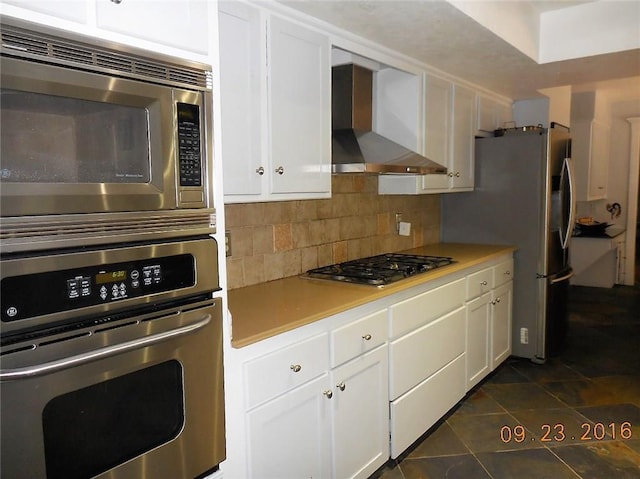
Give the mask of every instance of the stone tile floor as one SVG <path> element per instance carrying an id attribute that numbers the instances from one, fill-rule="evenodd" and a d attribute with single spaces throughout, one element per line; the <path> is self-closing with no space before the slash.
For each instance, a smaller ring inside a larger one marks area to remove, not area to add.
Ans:
<path id="1" fill-rule="evenodd" d="M 570 321 L 566 350 L 541 366 L 524 359 L 510 358 L 472 391 L 438 423 L 397 460 L 393 460 L 371 477 L 378 479 L 513 479 L 610 479 L 640 479 L 640 286 L 634 287 L 617 286 L 611 289 L 572 286 L 570 290 Z"/>

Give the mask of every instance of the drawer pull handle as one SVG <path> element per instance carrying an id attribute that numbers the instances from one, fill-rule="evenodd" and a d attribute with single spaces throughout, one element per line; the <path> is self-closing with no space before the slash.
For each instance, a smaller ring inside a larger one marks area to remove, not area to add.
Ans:
<path id="1" fill-rule="evenodd" d="M 344 391 L 346 387 L 346 384 L 343 382 L 341 382 L 336 386 L 339 390 L 340 388 L 340 391 Z"/>
<path id="2" fill-rule="evenodd" d="M 331 390 L 327 390 L 322 393 L 329 399 L 331 399 L 333 395 L 333 393 Z"/>
<path id="3" fill-rule="evenodd" d="M 372 339 L 372 338 L 371 334 L 366 334 L 362 336 L 362 340 L 363 339 L 366 341 L 368 341 Z"/>
<path id="4" fill-rule="evenodd" d="M 290 368 L 294 373 L 296 373 L 300 372 L 302 368 L 301 365 L 297 364 L 293 365 L 291 365 Z"/>
<path id="5" fill-rule="evenodd" d="M 480 283 L 480 284 L 484 286 L 487 286 L 488 282 L 485 280 Z"/>

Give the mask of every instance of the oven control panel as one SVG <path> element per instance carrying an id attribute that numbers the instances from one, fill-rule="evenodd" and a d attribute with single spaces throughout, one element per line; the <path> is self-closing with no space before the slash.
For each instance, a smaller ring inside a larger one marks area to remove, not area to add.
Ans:
<path id="1" fill-rule="evenodd" d="M 6 322 L 19 320 L 91 306 L 117 302 L 132 298 L 195 286 L 195 260 L 189 253 L 171 256 L 119 263 L 91 266 L 74 269 L 44 272 L 4 278 L 1 283 L 2 307 L 2 321 Z"/>

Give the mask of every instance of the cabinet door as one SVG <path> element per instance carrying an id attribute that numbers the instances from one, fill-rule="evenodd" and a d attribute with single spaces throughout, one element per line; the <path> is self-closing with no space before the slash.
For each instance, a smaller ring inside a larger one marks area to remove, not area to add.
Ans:
<path id="1" fill-rule="evenodd" d="M 466 189 L 474 187 L 474 150 L 475 116 L 475 93 L 468 89 L 455 85 L 453 95 L 452 140 L 451 147 L 452 151 L 451 155 L 451 167 L 449 173 L 452 180 L 451 184 L 452 188 L 456 189 L 461 188 Z"/>
<path id="2" fill-rule="evenodd" d="M 427 76 L 425 83 L 425 155 L 434 161 L 446 166 L 451 169 L 449 152 L 450 148 L 452 83 L 435 77 Z M 423 185 L 425 189 L 446 189 L 449 185 L 449 177 L 445 175 L 423 175 Z"/>
<path id="3" fill-rule="evenodd" d="M 495 289 L 492 293 L 492 300 L 491 351 L 491 369 L 493 370 L 506 359 L 511 354 L 512 346 L 512 311 L 513 283 L 509 282 L 500 287 Z"/>
<path id="4" fill-rule="evenodd" d="M 249 477 L 265 479 L 301 478 L 321 478 L 330 477 L 330 424 L 332 400 L 322 393 L 330 390 L 328 373 L 281 396 L 247 413 L 249 468 Z"/>
<path id="5" fill-rule="evenodd" d="M 589 175 L 589 200 L 606 198 L 607 194 L 608 172 L 610 126 L 597 120 L 593 120 L 591 127 Z"/>
<path id="6" fill-rule="evenodd" d="M 46 0 L 3 0 L 2 4 L 13 5 L 31 11 L 48 15 L 66 20 L 74 21 L 79 23 L 86 24 L 89 16 L 88 10 L 89 2 L 85 0 L 60 0 L 56 1 Z M 57 25 L 49 23 L 50 26 L 55 26 Z"/>
<path id="7" fill-rule="evenodd" d="M 331 375 L 334 394 L 332 399 L 334 415 L 333 422 L 334 429 L 333 434 L 334 478 L 367 478 L 388 460 L 389 451 L 388 355 L 388 354 L 387 345 L 375 349 L 332 371 Z"/>
<path id="8" fill-rule="evenodd" d="M 470 389 L 474 386 L 490 372 L 490 349 L 491 340 L 490 336 L 491 316 L 491 293 L 487 293 L 470 302 L 467 307 L 466 350 L 466 390 Z"/>
<path id="9" fill-rule="evenodd" d="M 262 89 L 265 76 L 265 66 L 264 37 L 260 35 L 262 25 L 259 10 L 236 2 L 219 2 L 219 39 L 221 104 L 222 158 L 224 167 L 223 178 L 225 199 L 232 201 L 239 195 L 245 195 L 238 200 L 250 201 L 251 197 L 259 196 L 262 192 L 266 165 L 262 147 L 263 132 L 261 125 L 264 108 Z"/>
<path id="10" fill-rule="evenodd" d="M 330 145 L 331 134 L 330 101 L 330 54 L 329 37 L 276 17 L 271 17 L 269 25 L 268 82 L 268 103 L 270 123 L 270 142 L 271 192 L 276 194 L 285 193 L 330 193 L 331 168 Z"/>
<path id="11" fill-rule="evenodd" d="M 127 0 L 117 3 L 110 0 L 96 0 L 97 27 L 143 39 L 200 54 L 207 55 L 209 50 L 208 35 L 208 3 L 200 0 L 168 0 L 153 2 L 146 0 Z"/>

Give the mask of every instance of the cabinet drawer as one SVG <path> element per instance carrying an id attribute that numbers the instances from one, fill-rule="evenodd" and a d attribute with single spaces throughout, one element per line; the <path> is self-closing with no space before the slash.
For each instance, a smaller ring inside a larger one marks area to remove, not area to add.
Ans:
<path id="1" fill-rule="evenodd" d="M 303 341 L 250 361 L 245 364 L 244 368 L 247 408 L 251 408 L 258 404 L 308 381 L 318 376 L 329 369 L 328 333 L 323 333 Z"/>
<path id="2" fill-rule="evenodd" d="M 493 287 L 497 287 L 508 282 L 509 281 L 513 280 L 514 274 L 514 263 L 512 258 L 495 266 L 493 269 L 494 274 L 493 279 Z"/>
<path id="3" fill-rule="evenodd" d="M 466 299 L 469 300 L 476 298 L 489 291 L 493 288 L 494 278 L 494 273 L 492 268 L 487 268 L 467 276 L 467 294 Z"/>
<path id="4" fill-rule="evenodd" d="M 395 341 L 390 343 L 390 399 L 394 399 L 427 378 L 465 351 L 465 328 L 466 308 L 461 308 Z"/>
<path id="5" fill-rule="evenodd" d="M 382 310 L 346 325 L 331 332 L 331 367 L 334 367 L 347 361 L 361 354 L 373 349 L 387 340 L 387 310 Z"/>
<path id="6" fill-rule="evenodd" d="M 435 423 L 464 396 L 465 357 L 463 353 L 444 368 L 390 404 L 391 448 L 391 457 L 395 459 L 430 427 Z"/>
<path id="7" fill-rule="evenodd" d="M 391 337 L 396 337 L 410 331 L 443 315 L 451 311 L 464 304 L 466 292 L 466 282 L 465 277 L 461 279 L 434 289 L 394 305 L 390 309 L 390 329 Z"/>

